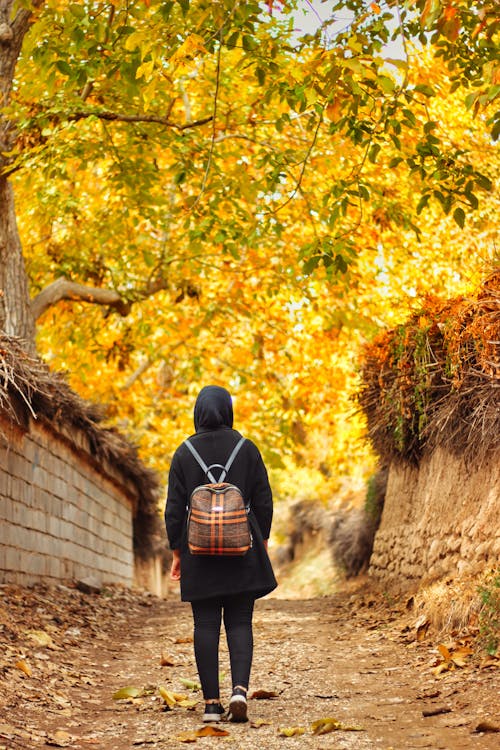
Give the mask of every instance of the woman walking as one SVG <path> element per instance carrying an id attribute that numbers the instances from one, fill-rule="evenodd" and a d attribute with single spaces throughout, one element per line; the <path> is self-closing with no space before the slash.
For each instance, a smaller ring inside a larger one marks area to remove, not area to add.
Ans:
<path id="1" fill-rule="evenodd" d="M 253 655 L 252 619 L 255 599 L 266 595 L 277 586 L 267 551 L 267 542 L 270 532 L 273 512 L 272 495 L 265 466 L 258 448 L 248 439 L 241 444 L 224 480 L 238 487 L 249 509 L 248 517 L 252 538 L 252 547 L 243 556 L 196 555 L 190 553 L 187 542 L 187 511 L 192 490 L 208 481 L 204 470 L 188 445 L 184 443 L 175 451 L 170 468 L 165 518 L 167 533 L 173 555 L 171 579 L 180 580 L 181 600 L 191 602 L 194 622 L 194 651 L 205 703 L 204 722 L 219 722 L 224 714 L 219 691 L 219 643 L 222 618 L 228 644 L 233 689 L 229 705 L 228 717 L 230 721 L 247 721 L 247 694 Z M 200 391 L 194 409 L 195 434 L 188 440 L 206 466 L 224 467 L 242 437 L 233 427 L 233 412 L 231 396 L 226 389 L 216 386 L 207 386 Z"/>

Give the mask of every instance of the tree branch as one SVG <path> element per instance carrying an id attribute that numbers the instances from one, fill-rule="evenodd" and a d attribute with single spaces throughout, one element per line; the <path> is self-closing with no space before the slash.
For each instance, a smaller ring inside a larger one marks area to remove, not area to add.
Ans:
<path id="1" fill-rule="evenodd" d="M 172 121 L 165 117 L 157 115 L 147 115 L 143 114 L 133 115 L 127 115 L 119 113 L 107 111 L 90 110 L 86 111 L 73 112 L 66 115 L 66 119 L 70 121 L 78 121 L 93 116 L 106 121 L 113 121 L 129 123 L 155 123 L 160 124 L 182 131 L 194 127 L 199 127 L 212 121 L 214 115 L 210 115 L 204 118 L 183 124 L 179 124 Z"/>
<path id="2" fill-rule="evenodd" d="M 38 320 L 43 313 L 50 307 L 55 305 L 62 300 L 74 300 L 107 306 L 115 309 L 122 315 L 126 315 L 130 311 L 131 303 L 124 300 L 117 291 L 100 288 L 96 288 L 88 287 L 78 283 L 69 281 L 65 277 L 60 277 L 40 292 L 32 301 L 31 305 L 34 318 Z"/>
<path id="3" fill-rule="evenodd" d="M 124 299 L 117 290 L 111 289 L 89 287 L 79 283 L 70 281 L 63 277 L 58 278 L 34 297 L 31 303 L 31 307 L 34 318 L 37 321 L 46 310 L 63 300 L 70 300 L 90 303 L 108 307 L 114 309 L 122 316 L 128 315 L 134 302 L 148 298 L 160 291 L 168 288 L 168 281 L 163 275 L 159 274 L 153 278 L 150 278 L 143 289 L 135 290 L 130 299 Z"/>

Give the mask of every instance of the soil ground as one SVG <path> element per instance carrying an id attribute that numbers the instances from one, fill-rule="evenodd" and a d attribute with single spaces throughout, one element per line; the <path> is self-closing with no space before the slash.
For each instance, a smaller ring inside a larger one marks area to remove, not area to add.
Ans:
<path id="1" fill-rule="evenodd" d="M 456 653 L 460 667 L 437 650 L 441 642 L 428 634 L 418 638 L 413 617 L 403 602 L 389 603 L 375 593 L 362 590 L 309 600 L 268 599 L 257 602 L 255 618 L 255 652 L 250 693 L 260 694 L 249 701 L 250 723 L 238 725 L 227 723 L 217 725 L 228 733 L 225 737 L 189 738 L 205 747 L 259 748 L 340 748 L 351 750 L 430 748 L 437 750 L 492 750 L 500 747 L 499 661 L 473 652 L 459 639 L 447 644 L 448 654 Z M 116 588 L 89 595 L 69 585 L 52 588 L 0 586 L 0 750 L 39 749 L 47 746 L 79 749 L 117 750 L 181 748 L 191 734 L 201 727 L 201 694 L 187 687 L 185 681 L 198 681 L 192 651 L 190 605 Z M 168 711 L 157 687 L 200 701 L 192 708 L 177 706 Z M 231 689 L 224 637 L 221 642 L 222 697 L 226 703 Z M 312 734 L 312 722 L 333 717 L 345 727 L 320 735 Z M 113 700 L 113 694 L 124 687 L 136 687 L 140 697 Z M 290 737 L 279 735 L 282 729 L 304 732 Z"/>

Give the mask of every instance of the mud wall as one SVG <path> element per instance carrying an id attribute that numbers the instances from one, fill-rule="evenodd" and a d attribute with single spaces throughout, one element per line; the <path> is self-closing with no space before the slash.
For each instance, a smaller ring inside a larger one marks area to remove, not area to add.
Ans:
<path id="1" fill-rule="evenodd" d="M 132 528 L 134 499 L 118 472 L 111 466 L 92 461 L 92 452 L 85 435 L 71 435 L 71 442 L 42 423 L 32 420 L 23 430 L 0 418 L 0 582 L 26 584 L 40 580 L 49 581 L 92 576 L 103 582 L 120 582 L 131 586 L 134 575 L 133 534 Z"/>
<path id="2" fill-rule="evenodd" d="M 431 454 L 423 458 L 418 468 L 405 464 L 393 464 L 390 468 L 385 502 L 380 525 L 376 534 L 369 572 L 378 579 L 404 588 L 450 575 L 472 574 L 498 563 L 500 556 L 500 452 L 493 454 L 481 467 L 471 466 L 439 447 Z"/>

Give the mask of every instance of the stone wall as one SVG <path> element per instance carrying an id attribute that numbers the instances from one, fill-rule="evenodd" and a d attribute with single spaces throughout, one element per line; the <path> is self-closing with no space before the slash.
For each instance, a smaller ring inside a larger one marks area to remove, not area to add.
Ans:
<path id="1" fill-rule="evenodd" d="M 57 433 L 47 424 L 32 419 L 21 429 L 8 420 L 0 420 L 0 582 L 28 584 L 38 580 L 51 581 L 92 576 L 103 582 L 120 582 L 131 586 L 134 576 L 133 529 L 134 495 L 114 467 L 92 461 L 92 452 L 85 435 L 71 435 L 71 441 L 61 432 Z"/>
<path id="2" fill-rule="evenodd" d="M 418 468 L 406 464 L 392 465 L 390 469 L 384 507 L 370 562 L 370 574 L 382 581 L 404 588 L 450 575 L 475 573 L 498 564 L 500 557 L 500 452 L 493 455 L 481 467 L 469 466 L 461 459 L 438 447 L 431 455 L 424 456 Z"/>

